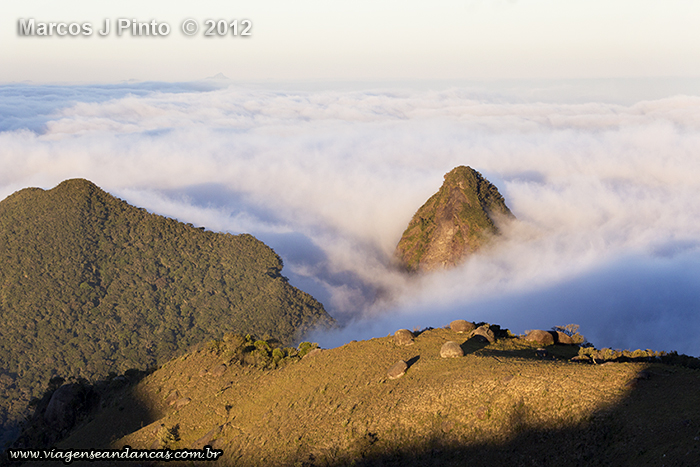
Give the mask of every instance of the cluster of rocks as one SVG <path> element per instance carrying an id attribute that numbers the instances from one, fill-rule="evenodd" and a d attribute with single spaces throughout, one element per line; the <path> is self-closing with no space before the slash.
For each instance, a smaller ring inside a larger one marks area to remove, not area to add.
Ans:
<path id="1" fill-rule="evenodd" d="M 525 336 L 525 340 L 538 343 L 544 346 L 558 344 L 571 345 L 576 344 L 571 337 L 563 332 L 559 331 L 532 330 Z"/>
<path id="2" fill-rule="evenodd" d="M 414 335 L 409 329 L 399 329 L 394 334 L 393 338 L 395 345 L 400 346 L 414 345 Z M 392 380 L 397 379 L 403 376 L 408 368 L 408 364 L 405 360 L 400 360 L 387 370 L 387 377 Z"/>
<path id="3" fill-rule="evenodd" d="M 166 397 L 165 402 L 168 406 L 172 407 L 177 410 L 178 410 L 189 404 L 191 402 L 191 398 L 187 397 L 181 397 L 177 390 L 174 390 Z"/>
<path id="4" fill-rule="evenodd" d="M 493 327 L 487 323 L 480 326 L 468 321 L 459 319 L 452 321 L 449 326 L 452 331 L 461 334 L 467 334 L 467 340 L 475 339 L 488 344 L 496 342 L 496 333 L 500 331 L 500 328 L 495 326 Z M 464 351 L 459 343 L 452 341 L 448 341 L 441 346 L 440 353 L 441 358 L 454 358 L 464 356 Z"/>
<path id="5" fill-rule="evenodd" d="M 474 338 L 485 343 L 494 343 L 497 337 L 497 333 L 500 333 L 500 327 L 487 324 L 479 326 L 471 322 L 464 320 L 455 320 L 450 323 L 450 329 L 455 332 L 461 334 L 467 334 L 467 340 Z M 444 358 L 464 357 L 464 351 L 459 343 L 454 341 L 448 341 L 440 348 L 440 356 Z M 407 329 L 399 329 L 394 333 L 393 338 L 394 344 L 398 346 L 406 346 L 413 345 L 415 336 L 414 333 Z M 387 370 L 387 377 L 390 379 L 397 379 L 404 375 L 409 366 L 405 360 L 400 360 Z"/>
<path id="6" fill-rule="evenodd" d="M 506 330 L 501 330 L 499 325 L 482 324 L 478 325 L 467 320 L 460 319 L 452 321 L 449 325 L 449 329 L 456 333 L 465 335 L 467 341 L 474 339 L 487 344 L 495 343 L 498 338 L 508 335 L 513 336 Z M 523 338 L 527 341 L 538 343 L 543 347 L 556 344 L 571 345 L 575 344 L 571 336 L 561 331 L 532 330 Z M 465 355 L 463 347 L 459 342 L 450 340 L 444 343 L 440 349 L 440 357 L 445 358 L 459 358 Z M 400 346 L 414 345 L 415 334 L 407 329 L 399 329 L 394 333 L 393 340 L 395 345 Z M 406 361 L 400 360 L 387 371 L 387 378 L 392 379 L 397 379 L 404 375 L 409 366 Z M 538 348 L 535 355 L 540 358 L 548 358 L 549 354 L 545 348 Z"/>
<path id="7" fill-rule="evenodd" d="M 509 335 L 507 330 L 502 331 L 499 325 L 482 324 L 478 326 L 474 323 L 463 319 L 457 319 L 450 323 L 449 329 L 458 334 L 464 334 L 467 341 L 475 339 L 487 344 L 493 344 L 497 338 Z M 574 345 L 575 343 L 569 335 L 559 331 L 544 331 L 540 329 L 528 332 L 524 339 L 530 342 L 535 342 L 544 347 L 555 344 Z M 440 358 L 458 358 L 464 356 L 464 350 L 458 341 L 446 341 L 440 349 Z M 415 336 L 409 329 L 400 329 L 394 333 L 394 345 L 403 346 L 413 345 Z M 387 372 L 387 378 L 392 379 L 398 379 L 404 375 L 409 366 L 404 360 L 398 360 Z M 549 358 L 549 352 L 543 348 L 538 348 L 535 355 L 540 358 Z"/>

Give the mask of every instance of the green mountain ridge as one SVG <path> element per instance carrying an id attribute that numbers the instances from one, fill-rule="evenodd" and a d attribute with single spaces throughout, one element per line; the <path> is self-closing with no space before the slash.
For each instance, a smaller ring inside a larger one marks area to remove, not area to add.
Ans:
<path id="1" fill-rule="evenodd" d="M 30 398 L 42 393 L 53 375 L 91 380 L 128 369 L 146 369 L 164 362 L 198 342 L 220 337 L 225 332 L 251 333 L 290 344 L 315 326 L 334 326 L 334 321 L 314 298 L 290 285 L 281 274 L 283 263 L 274 251 L 252 236 L 215 233 L 147 212 L 110 195 L 87 180 L 67 180 L 50 190 L 31 188 L 18 191 L 0 203 L 0 426 L 18 417 Z"/>
<path id="2" fill-rule="evenodd" d="M 410 271 L 425 271 L 454 266 L 470 254 L 480 249 L 500 232 L 495 221 L 514 218 L 497 188 L 471 167 L 458 166 L 444 176 L 444 182 L 440 189 L 421 206 L 411 219 L 396 248 L 396 256 L 403 267 Z"/>

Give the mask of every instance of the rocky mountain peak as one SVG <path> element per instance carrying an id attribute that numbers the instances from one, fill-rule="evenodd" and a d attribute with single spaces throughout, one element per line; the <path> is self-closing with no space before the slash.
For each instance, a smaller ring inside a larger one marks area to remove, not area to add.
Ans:
<path id="1" fill-rule="evenodd" d="M 481 248 L 495 235 L 500 233 L 494 220 L 514 217 L 506 205 L 503 197 L 495 186 L 483 177 L 478 171 L 466 166 L 458 166 L 444 176 L 444 182 L 440 189 L 414 214 L 396 248 L 396 255 L 402 265 L 410 271 L 425 271 L 454 266 L 470 254 Z"/>

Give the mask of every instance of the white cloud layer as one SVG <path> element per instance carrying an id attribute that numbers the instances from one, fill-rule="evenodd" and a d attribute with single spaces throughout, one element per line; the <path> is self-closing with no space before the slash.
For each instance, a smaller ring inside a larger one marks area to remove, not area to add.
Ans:
<path id="1" fill-rule="evenodd" d="M 700 97 L 678 96 L 626 105 L 595 102 L 572 104 L 530 102 L 455 88 L 438 92 L 411 90 L 278 92 L 234 86 L 208 92 L 141 92 L 92 95 L 90 88 L 55 88 L 58 104 L 46 107 L 36 104 L 47 88 L 13 86 L 13 103 L 0 108 L 0 198 L 26 186 L 52 187 L 66 178 L 86 177 L 112 193 L 148 210 L 216 230 L 253 233 L 281 253 L 292 283 L 315 295 L 347 327 L 335 335 L 318 336 L 327 345 L 387 334 L 401 327 L 441 326 L 456 318 L 499 323 L 515 332 L 576 322 L 596 346 L 674 350 L 700 356 Z M 442 184 L 442 175 L 457 165 L 471 165 L 498 186 L 518 221 L 507 228 L 501 242 L 455 269 L 424 277 L 406 278 L 392 266 L 392 251 L 414 211 Z"/>

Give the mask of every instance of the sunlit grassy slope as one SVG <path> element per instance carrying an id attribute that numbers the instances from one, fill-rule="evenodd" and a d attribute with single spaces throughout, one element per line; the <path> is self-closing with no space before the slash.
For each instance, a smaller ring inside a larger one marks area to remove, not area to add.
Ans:
<path id="1" fill-rule="evenodd" d="M 577 346 L 548 346 L 551 358 L 541 359 L 534 356 L 537 345 L 518 338 L 503 338 L 490 345 L 443 328 L 421 332 L 410 346 L 396 346 L 392 337 L 378 338 L 309 354 L 305 358 L 276 369 L 264 370 L 231 362 L 231 350 L 218 343 L 173 360 L 134 385 L 104 396 L 100 411 L 62 443 L 61 447 L 200 447 L 207 444 L 224 451 L 223 458 L 212 465 L 252 466 L 265 465 L 315 466 L 366 465 L 486 465 L 529 466 L 533 465 L 700 466 L 700 371 L 657 363 L 610 363 L 602 365 L 574 363 L 568 360 L 579 351 Z M 439 356 L 440 345 L 449 340 L 458 341 L 466 353 L 465 357 L 444 359 Z M 395 380 L 387 379 L 387 369 L 401 359 L 410 365 L 405 375 Z"/>

